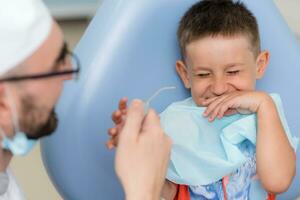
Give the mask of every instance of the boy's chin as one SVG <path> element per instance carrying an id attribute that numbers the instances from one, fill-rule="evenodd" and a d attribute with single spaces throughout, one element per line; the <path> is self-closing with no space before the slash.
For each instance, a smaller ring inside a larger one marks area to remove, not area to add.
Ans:
<path id="1" fill-rule="evenodd" d="M 203 102 L 208 99 L 210 98 L 207 97 L 200 97 L 196 99 L 194 97 L 193 100 L 197 106 L 202 107 L 206 107 Z"/>
<path id="2" fill-rule="evenodd" d="M 196 102 L 194 99 L 195 104 L 199 107 L 207 107 L 202 103 L 203 101 L 204 100 L 201 101 L 197 100 Z"/>

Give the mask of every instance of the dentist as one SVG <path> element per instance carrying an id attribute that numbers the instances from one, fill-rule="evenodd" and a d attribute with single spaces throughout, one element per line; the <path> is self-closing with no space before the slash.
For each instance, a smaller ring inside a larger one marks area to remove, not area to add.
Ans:
<path id="1" fill-rule="evenodd" d="M 74 79 L 80 74 L 80 63 L 76 55 L 69 51 L 60 28 L 50 15 L 44 4 L 39 0 L 0 0 L 0 199 L 7 200 L 18 200 L 25 199 L 8 167 L 13 156 L 26 155 L 32 148 L 38 139 L 51 134 L 56 129 L 58 122 L 54 109 L 63 88 L 63 83 Z M 134 100 L 128 110 L 127 118 L 119 140 L 115 161 L 116 172 L 123 186 L 127 199 L 158 199 L 165 175 L 170 153 L 171 141 L 164 133 L 159 123 L 159 116 L 151 109 L 145 117 L 142 101 Z"/>

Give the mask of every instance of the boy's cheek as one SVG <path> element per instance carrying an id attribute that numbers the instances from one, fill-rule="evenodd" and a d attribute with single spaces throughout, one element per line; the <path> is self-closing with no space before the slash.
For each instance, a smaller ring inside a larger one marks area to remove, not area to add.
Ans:
<path id="1" fill-rule="evenodd" d="M 237 88 L 238 89 L 242 91 L 248 90 L 246 91 L 251 91 L 255 90 L 256 84 L 256 78 L 250 74 L 244 74 L 237 77 L 237 79 L 233 81 L 233 83 Z"/>

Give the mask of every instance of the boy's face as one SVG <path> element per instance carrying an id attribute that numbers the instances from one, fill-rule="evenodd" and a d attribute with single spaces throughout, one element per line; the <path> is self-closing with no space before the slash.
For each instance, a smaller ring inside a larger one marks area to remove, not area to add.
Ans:
<path id="1" fill-rule="evenodd" d="M 222 95 L 234 91 L 255 90 L 256 80 L 262 77 L 263 75 L 269 60 L 269 52 L 261 52 L 257 57 L 255 56 L 247 36 L 239 35 L 231 37 L 217 36 L 213 37 L 209 36 L 200 39 L 190 43 L 186 47 L 186 55 L 185 62 L 181 61 L 177 61 L 176 65 L 176 69 L 182 80 L 186 88 L 191 89 L 191 95 L 198 106 L 202 106 L 203 100 L 209 98 Z"/>

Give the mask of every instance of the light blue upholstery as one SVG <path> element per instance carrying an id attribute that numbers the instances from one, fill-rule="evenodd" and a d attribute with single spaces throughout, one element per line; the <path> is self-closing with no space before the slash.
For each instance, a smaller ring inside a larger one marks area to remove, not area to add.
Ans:
<path id="1" fill-rule="evenodd" d="M 123 96 L 146 99 L 160 87 L 174 85 L 179 88 L 175 91 L 169 91 L 158 97 L 152 104 L 159 112 L 171 102 L 188 96 L 175 72 L 175 61 L 179 56 L 179 51 L 176 40 L 176 31 L 179 19 L 196 0 L 143 0 L 104 0 L 97 13 L 77 47 L 76 51 L 82 62 L 83 67 L 79 83 L 67 83 L 58 107 L 60 126 L 54 135 L 42 141 L 42 154 L 44 163 L 53 182 L 60 193 L 67 200 L 107 199 L 122 199 L 123 193 L 114 173 L 114 153 L 106 149 L 104 143 L 108 139 L 107 130 L 112 124 L 110 117 L 113 110 L 117 107 L 118 101 Z M 271 53 L 271 62 L 268 70 L 263 80 L 259 81 L 258 88 L 269 92 L 275 92 L 281 95 L 284 105 L 291 132 L 297 135 L 300 130 L 299 116 L 299 92 L 300 80 L 299 76 L 300 50 L 299 45 L 280 15 L 272 0 L 250 0 L 245 2 L 257 17 L 260 26 L 263 49 L 269 49 Z M 299 164 L 298 173 L 289 191 L 280 198 L 286 200 L 295 198 L 300 192 L 296 187 L 300 185 Z"/>

